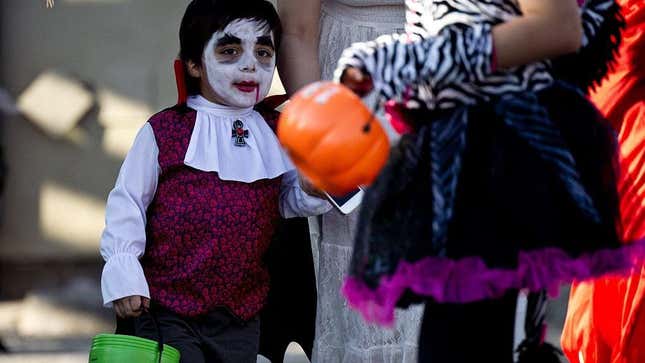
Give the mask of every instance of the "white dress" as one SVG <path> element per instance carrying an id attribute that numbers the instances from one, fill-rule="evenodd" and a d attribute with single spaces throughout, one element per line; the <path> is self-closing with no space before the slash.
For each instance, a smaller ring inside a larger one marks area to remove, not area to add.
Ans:
<path id="1" fill-rule="evenodd" d="M 313 355 L 313 363 L 416 363 L 418 332 L 421 321 L 422 307 L 415 307 L 398 313 L 394 329 L 387 329 L 373 325 L 367 325 L 357 312 L 350 309 L 340 291 L 350 260 L 357 217 L 356 212 L 345 216 L 333 210 L 311 222 L 312 240 L 315 260 L 317 260 L 318 298 L 316 333 Z M 330 81 L 342 51 L 353 43 L 375 39 L 379 35 L 403 32 L 405 21 L 405 9 L 404 0 L 322 0 L 322 8 L 319 58 L 322 70 L 322 78 Z M 366 101 L 369 107 L 373 107 L 373 98 Z"/>

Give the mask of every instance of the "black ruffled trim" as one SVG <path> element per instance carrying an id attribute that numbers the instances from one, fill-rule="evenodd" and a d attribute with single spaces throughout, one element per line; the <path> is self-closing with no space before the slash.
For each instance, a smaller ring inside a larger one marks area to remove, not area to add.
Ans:
<path id="1" fill-rule="evenodd" d="M 604 13 L 604 20 L 597 32 L 588 45 L 584 47 L 577 53 L 558 58 L 553 62 L 554 72 L 557 78 L 572 84 L 580 88 L 586 92 L 591 89 L 595 88 L 606 75 L 613 68 L 618 50 L 622 40 L 621 32 L 625 25 L 625 20 L 621 12 L 620 6 L 614 2 Z"/>

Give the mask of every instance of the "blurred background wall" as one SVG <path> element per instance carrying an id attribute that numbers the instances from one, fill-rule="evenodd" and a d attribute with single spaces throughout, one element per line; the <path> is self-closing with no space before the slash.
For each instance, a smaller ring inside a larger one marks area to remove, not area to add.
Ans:
<path id="1" fill-rule="evenodd" d="M 15 264 L 34 264 L 35 269 L 70 263 L 98 263 L 97 245 L 103 223 L 103 210 L 106 197 L 115 180 L 121 162 L 137 130 L 154 110 L 171 105 L 175 98 L 171 63 L 178 50 L 177 29 L 186 1 L 162 0 L 58 0 L 54 9 L 45 9 L 39 0 L 3 0 L 0 4 L 1 17 L 0 24 L 0 85 L 17 99 L 21 114 L 4 118 L 2 139 L 8 171 L 6 187 L 3 195 L 0 237 L 0 257 L 6 270 Z M 12 295 L 16 278 L 29 278 L 4 270 L 3 279 L 11 275 L 9 287 L 3 280 L 0 290 Z M 46 124 L 65 123 L 65 129 L 51 132 Z"/>
<path id="2" fill-rule="evenodd" d="M 112 312 L 101 307 L 100 274 L 103 262 L 98 253 L 98 243 L 104 223 L 104 207 L 107 196 L 114 184 L 120 165 L 136 133 L 152 113 L 174 104 L 176 96 L 172 63 L 179 49 L 178 26 L 189 0 L 57 0 L 54 9 L 46 9 L 42 0 L 1 0 L 0 5 L 0 149 L 5 168 L 0 163 L 0 180 L 7 180 L 0 201 L 0 338 L 9 349 L 22 354 L 0 356 L 0 361 L 51 361 L 56 357 L 62 362 L 85 361 L 90 337 L 96 333 L 113 331 Z"/>
<path id="3" fill-rule="evenodd" d="M 178 26 L 187 1 L 167 0 L 57 0 L 54 9 L 46 9 L 41 0 L 1 0 L 0 5 L 0 85 L 17 104 L 18 114 L 6 110 L 0 125 L 2 150 L 7 169 L 6 184 L 0 204 L 0 332 L 5 344 L 15 352 L 36 354 L 20 361 L 36 361 L 40 355 L 49 361 L 58 355 L 62 362 L 77 359 L 63 353 L 86 350 L 89 337 L 98 332 L 112 330 L 112 313 L 101 307 L 99 283 L 102 261 L 98 253 L 98 242 L 104 222 L 104 203 L 135 133 L 154 111 L 172 105 L 176 97 L 171 63 L 178 51 Z"/>

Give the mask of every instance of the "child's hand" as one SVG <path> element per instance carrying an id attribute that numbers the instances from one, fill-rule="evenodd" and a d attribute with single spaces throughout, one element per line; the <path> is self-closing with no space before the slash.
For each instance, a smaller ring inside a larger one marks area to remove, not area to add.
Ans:
<path id="1" fill-rule="evenodd" d="M 373 90 L 374 86 L 372 80 L 370 76 L 359 69 L 354 67 L 347 67 L 344 71 L 339 81 L 353 91 L 360 97 L 364 97 Z"/>
<path id="2" fill-rule="evenodd" d="M 323 199 L 327 198 L 326 197 L 324 193 L 324 192 L 317 188 L 305 177 L 301 175 L 299 175 L 299 181 L 300 187 L 306 194 Z"/>
<path id="3" fill-rule="evenodd" d="M 140 316 L 144 310 L 150 308 L 150 301 L 148 298 L 140 296 L 130 296 L 119 299 L 113 302 L 114 308 L 117 314 L 121 318 L 134 318 Z"/>

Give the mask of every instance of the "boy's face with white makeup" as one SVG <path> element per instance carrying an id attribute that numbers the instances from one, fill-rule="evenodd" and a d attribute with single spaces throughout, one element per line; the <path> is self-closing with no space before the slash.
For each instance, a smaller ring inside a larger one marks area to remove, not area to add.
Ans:
<path id="1" fill-rule="evenodd" d="M 266 96 L 270 88 L 276 63 L 274 39 L 271 31 L 267 24 L 249 19 L 239 19 L 231 22 L 223 30 L 214 33 L 204 49 L 202 64 L 202 83 L 207 82 L 210 87 L 212 101 L 229 106 L 244 108 L 252 107 Z"/>

